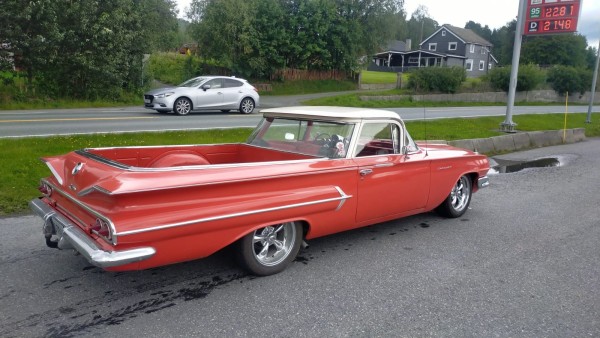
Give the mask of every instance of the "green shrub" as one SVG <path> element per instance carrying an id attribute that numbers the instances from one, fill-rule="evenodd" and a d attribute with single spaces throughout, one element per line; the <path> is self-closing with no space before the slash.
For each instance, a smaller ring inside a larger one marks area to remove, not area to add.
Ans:
<path id="1" fill-rule="evenodd" d="M 576 68 L 571 66 L 555 65 L 548 72 L 548 82 L 555 91 L 562 95 L 566 93 L 574 93 L 578 92 L 582 94 L 591 87 L 592 73 L 591 71 L 581 68 Z"/>
<path id="2" fill-rule="evenodd" d="M 417 91 L 424 92 L 431 92 L 454 93 L 459 89 L 461 85 L 466 79 L 466 71 L 461 67 L 422 67 L 411 72 L 408 83 L 408 87 Z"/>
<path id="3" fill-rule="evenodd" d="M 520 65 L 517 78 L 517 91 L 529 91 L 534 89 L 544 82 L 545 72 L 535 65 Z M 511 67 L 498 67 L 490 70 L 489 77 L 490 83 L 494 89 L 509 92 Z"/>
<path id="4" fill-rule="evenodd" d="M 196 56 L 170 52 L 170 53 L 161 52 L 152 54 L 148 62 L 148 72 L 151 78 L 167 84 L 176 85 L 181 83 L 190 78 L 202 75 L 231 75 L 231 71 L 221 66 L 216 62 L 203 60 Z"/>

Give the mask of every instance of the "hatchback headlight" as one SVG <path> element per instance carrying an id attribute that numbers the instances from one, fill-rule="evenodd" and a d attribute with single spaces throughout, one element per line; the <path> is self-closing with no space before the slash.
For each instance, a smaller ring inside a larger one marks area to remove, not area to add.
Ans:
<path id="1" fill-rule="evenodd" d="M 155 97 L 158 98 L 163 98 L 168 97 L 174 94 L 174 92 L 165 92 L 167 93 L 156 94 Z"/>

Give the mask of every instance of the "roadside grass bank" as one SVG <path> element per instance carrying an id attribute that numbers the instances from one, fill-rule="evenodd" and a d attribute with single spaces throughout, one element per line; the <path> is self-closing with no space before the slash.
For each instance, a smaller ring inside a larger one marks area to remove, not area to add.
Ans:
<path id="1" fill-rule="evenodd" d="M 94 147 L 167 145 L 182 144 L 229 143 L 244 142 L 251 132 L 251 128 L 239 128 L 237 129 L 221 129 L 197 131 L 179 131 L 144 133 L 100 134 L 29 138 L 0 139 L 0 145 L 3 155 L 0 159 L 0 166 L 2 170 L 0 177 L 0 215 L 7 215 L 28 212 L 28 202 L 41 194 L 37 190 L 39 179 L 50 175 L 48 168 L 38 158 L 62 154 L 78 149 Z M 492 137 L 505 134 L 498 131 L 499 125 L 505 117 L 456 118 L 421 121 L 406 121 L 407 128 L 415 140 L 455 140 Z M 564 128 L 564 114 L 533 114 L 531 115 L 517 115 L 513 117 L 519 131 L 558 130 Z M 593 117 L 594 123 L 585 124 L 586 114 L 580 113 L 567 115 L 567 129 L 576 128 L 585 128 L 587 137 L 600 137 L 600 126 L 596 112 Z"/>
<path id="2" fill-rule="evenodd" d="M 409 95 L 412 94 L 403 89 L 401 90 L 395 90 L 354 93 L 306 100 L 301 102 L 303 105 L 316 106 L 340 106 L 370 108 L 408 108 L 431 107 L 468 107 L 491 106 L 506 106 L 506 102 L 472 102 L 450 101 L 417 101 L 410 98 L 401 100 L 360 100 L 361 96 Z M 541 106 L 560 105 L 565 102 L 515 102 L 515 106 Z M 577 106 L 588 105 L 577 103 L 569 103 L 570 106 L 579 105 Z"/>

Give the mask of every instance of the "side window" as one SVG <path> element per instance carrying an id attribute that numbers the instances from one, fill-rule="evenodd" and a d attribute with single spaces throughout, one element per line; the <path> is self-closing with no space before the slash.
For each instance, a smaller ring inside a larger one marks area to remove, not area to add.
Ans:
<path id="1" fill-rule="evenodd" d="M 357 143 L 357 147 L 355 153 L 355 157 L 394 154 L 398 153 L 399 143 L 399 128 L 396 124 L 388 123 L 365 123 L 362 129 Z"/>
<path id="2" fill-rule="evenodd" d="M 244 84 L 243 83 L 237 80 L 229 79 L 224 79 L 224 86 L 225 88 L 240 87 Z"/>
<path id="3" fill-rule="evenodd" d="M 222 80 L 220 79 L 212 79 L 206 83 L 206 85 L 210 85 L 210 89 L 222 88 Z"/>

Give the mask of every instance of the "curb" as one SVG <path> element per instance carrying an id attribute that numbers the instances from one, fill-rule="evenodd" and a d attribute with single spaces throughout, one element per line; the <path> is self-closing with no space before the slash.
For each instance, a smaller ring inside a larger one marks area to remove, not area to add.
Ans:
<path id="1" fill-rule="evenodd" d="M 574 129 L 543 131 L 523 132 L 487 138 L 459 140 L 445 142 L 446 144 L 486 154 L 493 153 L 499 153 L 510 152 L 532 148 L 537 148 L 555 145 L 580 142 L 586 140 L 584 128 L 576 128 Z"/>

